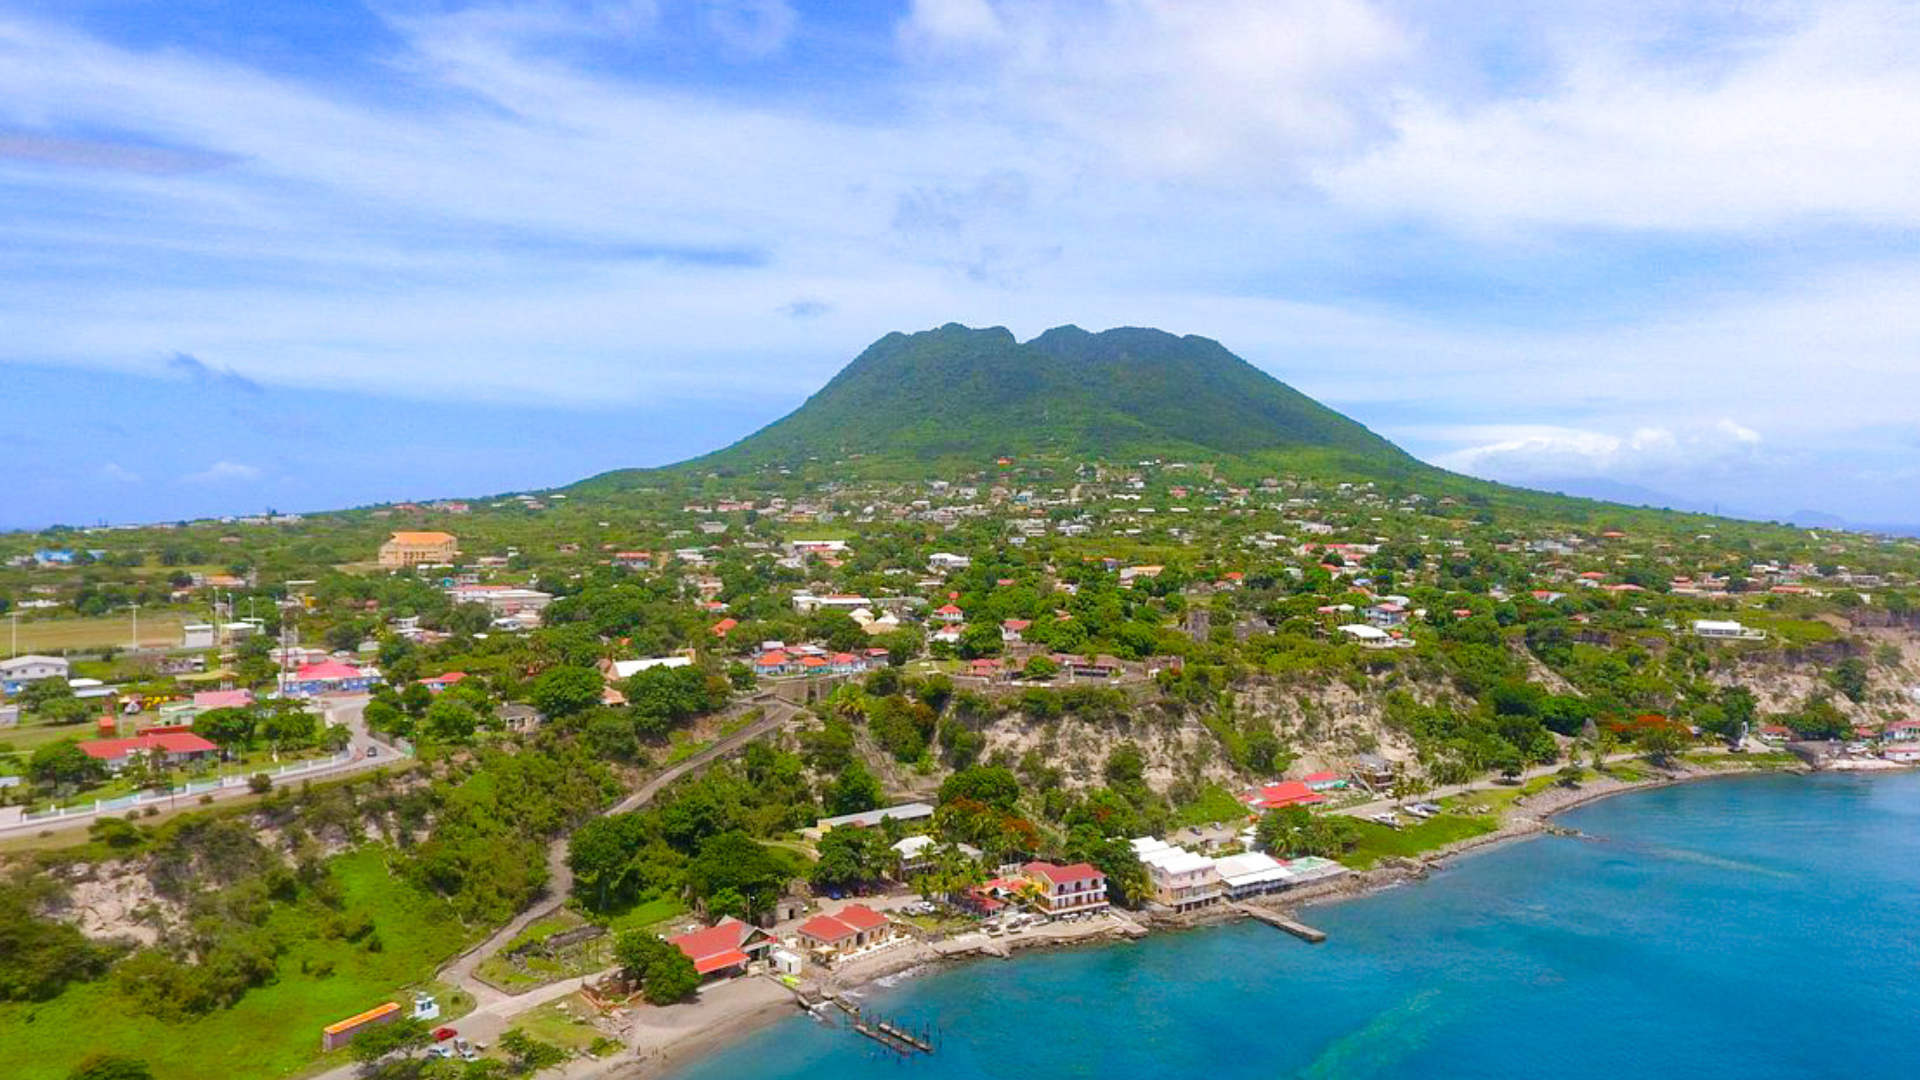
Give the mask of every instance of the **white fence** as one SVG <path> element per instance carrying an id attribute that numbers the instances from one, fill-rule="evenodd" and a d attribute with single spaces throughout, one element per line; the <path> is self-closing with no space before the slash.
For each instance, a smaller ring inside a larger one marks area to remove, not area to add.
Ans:
<path id="1" fill-rule="evenodd" d="M 146 791 L 111 799 L 97 800 L 89 805 L 50 809 L 22 814 L 20 820 L 21 824 L 33 824 L 105 813 L 164 802 L 183 796 L 195 796 L 220 790 L 248 786 L 253 775 L 263 772 L 276 781 L 335 769 L 354 760 L 355 756 L 351 750 L 344 750 L 328 757 L 291 763 L 270 771 L 264 770 L 189 782 L 164 792 Z"/>

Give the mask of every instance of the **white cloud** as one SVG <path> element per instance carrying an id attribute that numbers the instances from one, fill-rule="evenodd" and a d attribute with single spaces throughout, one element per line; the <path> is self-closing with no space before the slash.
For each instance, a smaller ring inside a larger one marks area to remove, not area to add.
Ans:
<path id="1" fill-rule="evenodd" d="M 243 482 L 257 480 L 263 475 L 262 470 L 255 466 L 222 460 L 213 464 L 204 470 L 181 477 L 183 482 L 194 484 L 217 484 Z"/>
<path id="2" fill-rule="evenodd" d="M 1057 137 L 1091 169 L 1122 167 L 1139 175 L 1202 183 L 1285 187 L 1303 156 L 1341 150 L 1355 144 L 1413 46 L 1404 28 L 1368 0 L 1111 0 L 1081 5 L 1051 5 L 1001 0 L 924 0 L 916 3 L 899 28 L 908 56 L 925 64 L 929 98 L 955 115 L 985 115 L 1018 129 Z"/>
<path id="3" fill-rule="evenodd" d="M 1762 443 L 1759 434 L 1729 419 L 1687 428 L 1643 427 L 1620 433 L 1547 425 L 1499 425 L 1465 426 L 1435 434 L 1468 444 L 1437 456 L 1435 463 L 1456 471 L 1517 482 L 1598 476 L 1614 479 L 1642 481 L 1678 473 L 1697 474 L 1754 462 Z"/>
<path id="4" fill-rule="evenodd" d="M 993 5 L 989 0 L 912 0 L 909 14 L 901 23 L 899 31 L 903 43 L 911 47 L 934 49 L 981 45 L 997 41 L 1004 31 Z"/>
<path id="5" fill-rule="evenodd" d="M 101 479 L 118 484 L 136 484 L 141 482 L 142 476 L 116 463 L 110 462 L 103 465 L 97 472 Z"/>
<path id="6" fill-rule="evenodd" d="M 798 15 L 786 0 L 704 0 L 706 22 L 709 29 L 734 53 L 753 58 L 769 56 L 784 47 L 798 25 Z"/>
<path id="7" fill-rule="evenodd" d="M 1867 262 L 1856 227 L 1920 222 L 1915 14 L 1888 6 L 1771 4 L 1728 37 L 1648 42 L 1647 24 L 1693 22 L 1695 4 L 1609 9 L 1582 21 L 1555 6 L 1520 5 L 1539 65 L 1518 91 L 1466 63 L 1456 39 L 1498 22 L 1398 0 L 1089 0 L 1070 6 L 999 0 L 914 0 L 892 36 L 822 57 L 789 46 L 781 61 L 820 79 L 811 96 L 736 80 L 675 83 L 647 65 L 597 66 L 581 58 L 607 44 L 714 50 L 713 6 L 580 0 L 502 0 L 429 17 L 408 6 L 375 85 L 330 84 L 187 48 L 131 49 L 50 21 L 0 14 L 0 162 L 11 211 L 0 207 L 0 360 L 156 371 L 181 352 L 210 370 L 262 384 L 611 407 L 725 397 L 800 399 L 880 333 L 958 320 L 1032 333 L 1062 322 L 1153 325 L 1212 336 L 1306 391 L 1362 410 L 1426 401 L 1432 413 L 1564 432 L 1518 449 L 1648 463 L 1660 448 L 1633 435 L 1644 427 L 1696 448 L 1703 417 L 1734 416 L 1779 448 L 1804 440 L 1839 446 L 1860 425 L 1911 426 L 1920 392 L 1920 271 L 1887 231 Z M 1662 244 L 1709 231 L 1731 251 L 1797 240 L 1809 220 L 1842 227 L 1754 276 L 1731 254 L 1723 278 L 1626 309 L 1608 275 L 1645 276 L 1620 234 L 1650 229 Z M 732 5 L 744 44 L 793 42 L 786 4 Z M 1468 310 L 1405 296 L 1484 259 L 1471 286 Z M 1459 453 L 1529 437 L 1511 430 L 1428 444 Z M 1571 267 L 1557 314 L 1529 306 Z M 1540 237 L 1597 225 L 1600 243 Z M 124 132 L 137 153 L 87 142 Z M 1509 302 L 1500 275 L 1533 275 Z M 1498 265 L 1518 251 L 1539 269 Z"/>
<path id="8" fill-rule="evenodd" d="M 1737 230 L 1825 224 L 1834 220 L 1920 227 L 1920 79 L 1920 8 L 1877 0 L 1770 6 L 1778 14 L 1713 47 L 1651 49 L 1634 35 L 1562 41 L 1560 77 L 1544 92 L 1457 104 L 1429 89 L 1405 94 L 1392 114 L 1391 135 L 1362 157 L 1322 163 L 1316 176 L 1336 200 L 1380 214 L 1421 216 L 1476 228 L 1522 226 Z"/>

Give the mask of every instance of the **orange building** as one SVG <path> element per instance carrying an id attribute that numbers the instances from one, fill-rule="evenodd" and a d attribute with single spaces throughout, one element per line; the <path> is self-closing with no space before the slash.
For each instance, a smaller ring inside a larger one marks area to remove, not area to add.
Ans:
<path id="1" fill-rule="evenodd" d="M 393 533 L 388 541 L 381 545 L 378 557 L 381 567 L 401 568 L 427 564 L 451 563 L 457 554 L 457 538 L 451 534 L 436 531 L 420 532 L 402 531 Z"/>

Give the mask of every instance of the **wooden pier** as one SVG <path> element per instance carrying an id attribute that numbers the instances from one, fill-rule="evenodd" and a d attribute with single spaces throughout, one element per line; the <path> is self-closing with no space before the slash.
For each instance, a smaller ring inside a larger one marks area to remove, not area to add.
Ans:
<path id="1" fill-rule="evenodd" d="M 914 1033 L 884 1020 L 867 1017 L 858 1003 L 840 994 L 828 994 L 825 999 L 851 1017 L 853 1030 L 902 1056 L 910 1056 L 916 1053 L 932 1054 L 935 1048 L 926 1036 Z"/>
<path id="2" fill-rule="evenodd" d="M 1243 913 L 1259 921 L 1275 927 L 1312 944 L 1320 944 L 1328 938 L 1326 933 L 1272 910 L 1242 903 L 1235 903 L 1231 905 Z"/>

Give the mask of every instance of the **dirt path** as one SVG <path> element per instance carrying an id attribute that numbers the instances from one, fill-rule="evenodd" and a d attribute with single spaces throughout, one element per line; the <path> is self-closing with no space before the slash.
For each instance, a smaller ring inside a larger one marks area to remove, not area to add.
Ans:
<path id="1" fill-rule="evenodd" d="M 472 994 L 480 1008 L 529 998 L 527 1008 L 539 1003 L 540 988 L 512 996 L 483 982 L 474 974 L 478 966 L 535 922 L 559 909 L 570 895 L 573 879 L 567 856 L 569 837 L 563 835 L 550 845 L 547 858 L 549 878 L 544 897 L 479 944 L 458 957 L 441 970 L 436 977 Z M 702 769 L 782 727 L 800 711 L 797 707 L 768 695 L 747 699 L 734 707 L 742 713 L 757 707 L 763 711 L 762 717 L 659 773 L 602 813 L 606 815 L 629 812 L 649 803 L 658 793 L 676 780 Z"/>

